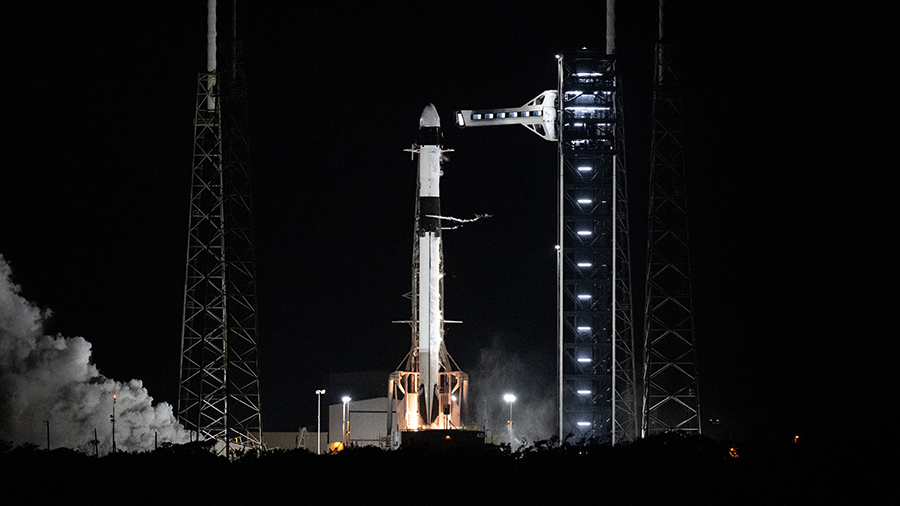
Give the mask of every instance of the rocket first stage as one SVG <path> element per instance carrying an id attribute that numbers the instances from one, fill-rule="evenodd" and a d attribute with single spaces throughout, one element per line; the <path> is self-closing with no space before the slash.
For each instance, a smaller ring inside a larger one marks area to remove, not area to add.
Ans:
<path id="1" fill-rule="evenodd" d="M 417 143 L 410 151 L 417 156 L 417 171 L 418 185 L 413 266 L 412 319 L 408 321 L 412 327 L 412 346 L 406 360 L 406 367 L 391 374 L 389 394 L 396 417 L 389 420 L 395 444 L 399 444 L 400 432 L 433 429 L 452 429 L 460 427 L 460 413 L 464 409 L 468 379 L 466 374 L 451 368 L 451 361 L 444 344 L 443 285 L 443 269 L 439 183 L 443 153 L 447 152 L 441 144 L 440 118 L 434 106 L 430 104 L 424 108 L 420 117 Z"/>
<path id="2" fill-rule="evenodd" d="M 440 197 L 439 186 L 442 150 L 441 144 L 440 120 L 434 105 L 428 104 L 419 119 L 418 194 L 417 240 L 418 244 L 418 341 L 419 371 L 418 400 L 420 416 L 426 424 L 434 422 L 438 413 L 438 405 L 435 401 L 439 395 L 440 350 L 443 345 L 443 307 L 441 283 L 443 275 L 440 221 Z"/>

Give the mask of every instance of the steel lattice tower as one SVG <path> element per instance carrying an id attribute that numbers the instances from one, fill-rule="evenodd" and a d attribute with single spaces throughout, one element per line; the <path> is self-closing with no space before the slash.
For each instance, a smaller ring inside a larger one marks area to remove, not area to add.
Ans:
<path id="1" fill-rule="evenodd" d="M 242 45 L 233 39 L 228 45 L 226 68 L 216 70 L 214 57 L 208 71 L 199 74 L 195 118 L 195 134 L 189 220 L 178 415 L 180 422 L 203 439 L 225 441 L 224 451 L 229 454 L 232 444 L 257 448 L 261 443 L 261 424 L 258 367 L 255 274 L 253 252 L 246 89 L 242 65 Z M 214 46 L 215 2 L 211 2 L 211 32 Z"/>
<path id="2" fill-rule="evenodd" d="M 572 435 L 616 442 L 632 441 L 637 437 L 637 426 L 631 300 L 630 252 L 628 245 L 627 186 L 624 159 L 624 126 L 614 56 L 580 51 L 559 57 L 558 119 L 559 123 L 559 228 L 558 287 L 560 398 L 560 436 Z"/>
<path id="3" fill-rule="evenodd" d="M 649 204 L 649 226 L 645 309 L 642 437 L 672 430 L 699 435 L 701 427 L 695 353 L 690 265 L 689 259 L 681 98 L 680 84 L 676 70 L 676 47 L 662 41 L 662 5 L 660 11 L 660 39 L 656 46 L 656 60 L 653 99 L 653 126 Z"/>

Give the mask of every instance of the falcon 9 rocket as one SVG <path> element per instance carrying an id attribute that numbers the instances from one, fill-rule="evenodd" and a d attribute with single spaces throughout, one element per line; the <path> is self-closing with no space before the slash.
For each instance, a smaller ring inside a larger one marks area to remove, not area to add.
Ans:
<path id="1" fill-rule="evenodd" d="M 461 427 L 460 418 L 465 407 L 468 379 L 465 373 L 453 369 L 444 342 L 443 285 L 443 269 L 439 183 L 443 152 L 452 151 L 443 149 L 439 115 L 433 105 L 429 104 L 420 115 L 417 144 L 410 150 L 417 157 L 418 183 L 413 264 L 412 319 L 407 321 L 412 326 L 412 345 L 404 367 L 391 375 L 389 395 L 395 415 L 390 422 L 395 444 L 399 444 L 400 432 L 434 429 L 452 429 Z"/>

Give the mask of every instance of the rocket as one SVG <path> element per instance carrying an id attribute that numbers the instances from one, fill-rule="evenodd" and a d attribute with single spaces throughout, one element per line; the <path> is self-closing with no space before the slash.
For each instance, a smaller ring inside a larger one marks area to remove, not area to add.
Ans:
<path id="1" fill-rule="evenodd" d="M 444 341 L 444 323 L 455 323 L 444 319 L 443 302 L 443 261 L 441 228 L 442 220 L 451 218 L 441 217 L 440 194 L 439 187 L 443 154 L 454 150 L 443 148 L 439 116 L 434 106 L 429 103 L 420 115 L 417 141 L 408 151 L 412 152 L 416 161 L 417 184 L 411 302 L 412 319 L 394 322 L 411 324 L 412 343 L 405 365 L 391 373 L 388 385 L 389 412 L 389 429 L 392 439 L 392 448 L 402 445 L 402 435 L 418 431 L 460 429 L 464 427 L 467 406 L 468 374 L 454 369 L 455 363 L 447 352 Z"/>
<path id="2" fill-rule="evenodd" d="M 417 315 L 418 355 L 419 372 L 417 389 L 420 422 L 427 426 L 436 420 L 440 412 L 440 374 L 444 321 L 441 283 L 443 275 L 441 235 L 439 182 L 441 173 L 441 159 L 443 150 L 441 144 L 440 118 L 434 106 L 430 104 L 424 108 L 420 117 L 417 143 L 418 147 L 418 207 L 416 230 L 418 253 L 418 270 L 416 279 L 418 299 Z"/>

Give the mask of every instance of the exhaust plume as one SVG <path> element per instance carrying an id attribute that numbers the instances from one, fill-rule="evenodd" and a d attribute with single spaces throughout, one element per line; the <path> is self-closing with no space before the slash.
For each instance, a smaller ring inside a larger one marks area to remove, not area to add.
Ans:
<path id="1" fill-rule="evenodd" d="M 152 405 L 152 399 L 139 379 L 123 383 L 104 377 L 90 360 L 91 344 L 82 337 L 70 337 L 43 335 L 43 322 L 52 312 L 37 307 L 20 296 L 20 287 L 12 282 L 12 271 L 0 254 L 0 438 L 17 444 L 30 443 L 43 447 L 47 439 L 45 421 L 49 421 L 51 448 L 66 447 L 93 453 L 94 432 L 96 428 L 100 453 L 108 453 L 112 446 L 112 425 L 110 421 L 114 393 L 117 397 L 116 408 L 115 438 L 118 451 L 153 450 L 155 433 L 159 442 L 188 442 L 188 433 L 176 420 L 171 406 L 166 403 Z"/>

